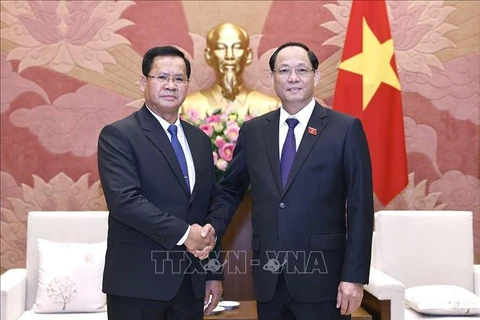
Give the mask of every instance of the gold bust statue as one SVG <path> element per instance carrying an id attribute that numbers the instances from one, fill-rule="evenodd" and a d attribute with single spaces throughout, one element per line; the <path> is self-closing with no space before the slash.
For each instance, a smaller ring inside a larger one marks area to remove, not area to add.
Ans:
<path id="1" fill-rule="evenodd" d="M 210 115 L 219 110 L 223 111 L 237 112 L 239 116 L 244 117 L 249 113 L 250 115 L 257 116 L 278 108 L 279 104 L 279 100 L 254 90 L 247 88 L 243 82 L 242 75 L 245 67 L 251 63 L 253 54 L 251 48 L 249 48 L 249 37 L 246 31 L 234 24 L 230 23 L 225 23 L 215 27 L 207 34 L 206 46 L 204 54 L 206 62 L 214 69 L 216 76 L 215 83 L 209 88 L 188 95 L 182 106 L 182 113 L 185 114 L 190 108 L 195 109 L 199 116 Z"/>

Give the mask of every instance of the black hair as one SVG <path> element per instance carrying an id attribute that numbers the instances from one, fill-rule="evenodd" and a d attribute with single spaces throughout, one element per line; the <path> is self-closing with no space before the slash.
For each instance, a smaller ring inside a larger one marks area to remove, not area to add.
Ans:
<path id="1" fill-rule="evenodd" d="M 152 67 L 152 63 L 155 57 L 159 56 L 166 57 L 170 56 L 173 57 L 179 57 L 183 59 L 185 63 L 186 67 L 187 78 L 190 79 L 191 69 L 190 61 L 185 57 L 184 53 L 175 47 L 171 46 L 163 46 L 161 47 L 154 47 L 148 50 L 145 54 L 143 58 L 142 65 L 142 72 L 144 76 L 147 76 L 150 71 Z"/>
<path id="2" fill-rule="evenodd" d="M 277 58 L 279 52 L 283 49 L 287 47 L 295 46 L 300 47 L 307 51 L 308 57 L 311 63 L 314 70 L 318 69 L 319 62 L 317 57 L 314 52 L 309 49 L 305 44 L 298 42 L 288 42 L 281 45 L 281 46 L 277 48 L 270 58 L 269 62 L 270 70 L 273 71 L 275 67 L 276 58 Z"/>

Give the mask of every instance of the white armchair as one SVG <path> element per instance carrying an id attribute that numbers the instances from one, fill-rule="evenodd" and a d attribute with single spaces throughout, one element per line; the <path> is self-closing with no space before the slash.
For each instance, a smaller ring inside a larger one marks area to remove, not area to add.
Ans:
<path id="1" fill-rule="evenodd" d="M 389 316 L 393 320 L 435 318 L 431 316 L 425 316 L 405 307 L 405 289 L 416 286 L 427 285 L 455 285 L 466 289 L 479 295 L 480 289 L 480 266 L 473 266 L 473 233 L 472 212 L 462 211 L 380 211 L 375 214 L 375 231 L 372 252 L 372 266 L 370 276 L 370 283 L 365 288 L 367 292 L 366 297 L 372 296 L 379 300 L 383 300 L 390 309 L 383 314 Z M 468 316 L 462 317 L 456 316 L 455 319 L 464 318 L 472 319 L 477 317 Z M 448 317 L 440 317 L 444 320 L 451 319 Z"/>
<path id="2" fill-rule="evenodd" d="M 30 212 L 28 216 L 27 233 L 26 269 L 10 269 L 1 276 L 1 320 L 45 320 L 80 319 L 107 320 L 107 312 L 93 313 L 36 314 L 30 310 L 35 302 L 38 278 L 38 257 L 37 238 L 59 242 L 95 243 L 105 241 L 107 237 L 108 212 L 103 211 L 59 212 Z"/>

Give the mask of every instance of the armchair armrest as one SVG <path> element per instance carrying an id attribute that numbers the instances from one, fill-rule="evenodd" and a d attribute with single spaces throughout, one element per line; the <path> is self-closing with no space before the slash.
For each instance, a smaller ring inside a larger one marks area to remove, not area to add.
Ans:
<path id="1" fill-rule="evenodd" d="M 10 269 L 1 275 L 0 283 L 1 289 L 1 320 L 16 320 L 25 312 L 26 286 L 26 278 L 27 276 L 26 269 Z"/>
<path id="2" fill-rule="evenodd" d="M 479 296 L 480 296 L 480 265 L 474 265 L 474 293 Z"/>
<path id="3" fill-rule="evenodd" d="M 405 298 L 405 288 L 402 283 L 389 276 L 377 269 L 370 267 L 370 279 L 369 284 L 365 286 L 365 290 L 371 295 L 364 296 L 367 297 L 374 298 L 381 301 L 388 301 L 389 303 L 379 306 L 383 309 L 390 307 L 389 310 L 381 310 L 381 319 L 387 318 L 394 320 L 404 320 L 405 304 L 404 302 Z M 372 304 L 369 299 L 365 299 L 366 304 Z M 367 311 L 368 305 L 366 309 Z"/>

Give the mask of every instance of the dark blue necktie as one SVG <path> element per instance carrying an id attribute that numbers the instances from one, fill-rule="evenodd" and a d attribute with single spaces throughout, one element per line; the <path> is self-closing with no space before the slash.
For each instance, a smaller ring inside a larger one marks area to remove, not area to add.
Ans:
<path id="1" fill-rule="evenodd" d="M 176 125 L 171 125 L 168 127 L 168 131 L 171 135 L 171 143 L 177 158 L 187 186 L 187 187 L 190 192 L 190 185 L 189 181 L 187 164 L 184 152 L 180 143 L 177 136 L 177 129 L 178 129 Z"/>
<path id="2" fill-rule="evenodd" d="M 283 146 L 280 163 L 281 167 L 282 187 L 285 187 L 286 182 L 293 163 L 295 158 L 296 150 L 296 141 L 294 132 L 294 128 L 296 127 L 299 122 L 298 120 L 293 118 L 288 118 L 286 122 L 288 126 L 288 132 Z"/>

